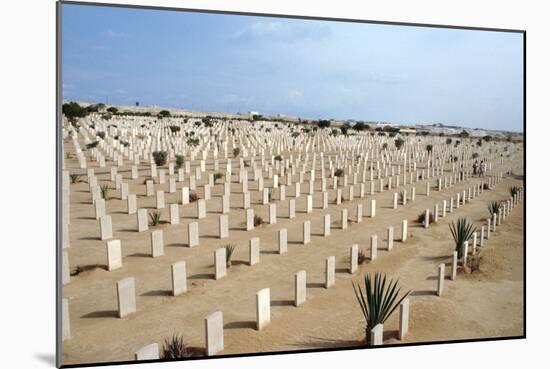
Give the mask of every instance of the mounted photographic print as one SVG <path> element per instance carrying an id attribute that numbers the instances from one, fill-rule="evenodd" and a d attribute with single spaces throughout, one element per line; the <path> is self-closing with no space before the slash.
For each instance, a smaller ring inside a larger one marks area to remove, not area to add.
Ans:
<path id="1" fill-rule="evenodd" d="M 524 31 L 393 23 L 372 21 L 80 3 L 58 2 L 58 365 L 63 367 L 321 351 L 518 338 L 525 338 L 525 218 Z"/>

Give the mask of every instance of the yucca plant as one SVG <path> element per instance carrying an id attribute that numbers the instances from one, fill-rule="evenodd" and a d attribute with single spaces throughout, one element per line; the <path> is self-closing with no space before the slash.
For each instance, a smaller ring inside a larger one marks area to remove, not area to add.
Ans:
<path id="1" fill-rule="evenodd" d="M 463 246 L 464 242 L 469 241 L 473 235 L 476 231 L 476 227 L 466 218 L 459 218 L 455 224 L 454 220 L 449 226 L 455 243 L 455 249 L 458 254 L 458 258 L 462 258 L 462 254 Z"/>
<path id="2" fill-rule="evenodd" d="M 498 214 L 499 210 L 501 207 L 501 203 L 498 201 L 492 201 L 488 203 L 488 208 L 489 212 L 493 217 L 493 214 Z"/>
<path id="3" fill-rule="evenodd" d="M 150 222 L 151 226 L 156 226 L 160 223 L 161 213 L 161 212 L 157 210 L 150 213 Z"/>
<path id="4" fill-rule="evenodd" d="M 191 357 L 192 353 L 190 349 L 185 345 L 183 340 L 183 336 L 178 336 L 174 334 L 172 337 L 165 339 L 162 347 L 161 356 L 164 359 L 175 359 Z"/>
<path id="5" fill-rule="evenodd" d="M 370 343 L 370 332 L 376 325 L 384 323 L 391 315 L 403 300 L 409 295 L 411 291 L 406 292 L 400 297 L 401 288 L 397 288 L 398 280 L 390 280 L 387 284 L 387 278 L 376 272 L 373 280 L 370 275 L 364 275 L 364 282 L 365 286 L 363 291 L 359 283 L 352 282 L 353 288 L 365 320 L 365 333 L 367 343 Z"/>
<path id="6" fill-rule="evenodd" d="M 519 193 L 520 189 L 520 187 L 516 186 L 514 186 L 510 188 L 510 192 L 511 196 L 514 196 Z"/>
<path id="7" fill-rule="evenodd" d="M 109 186 L 105 184 L 104 184 L 100 186 L 100 190 L 101 196 L 103 199 L 108 200 Z"/>
<path id="8" fill-rule="evenodd" d="M 234 251 L 236 247 L 235 246 L 231 244 L 228 244 L 223 247 L 226 249 L 226 266 L 229 268 L 231 265 L 231 259 Z"/>
<path id="9" fill-rule="evenodd" d="M 70 183 L 72 184 L 76 184 L 75 183 L 79 182 L 79 180 L 81 176 L 82 175 L 76 174 L 71 174 L 69 175 L 70 179 Z"/>

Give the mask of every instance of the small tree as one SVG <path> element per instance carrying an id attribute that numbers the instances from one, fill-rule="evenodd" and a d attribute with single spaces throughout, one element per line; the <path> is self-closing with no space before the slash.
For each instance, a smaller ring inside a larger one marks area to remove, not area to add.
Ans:
<path id="1" fill-rule="evenodd" d="M 167 110 L 161 110 L 158 114 L 159 116 L 164 117 L 168 117 L 172 114 Z"/>
<path id="2" fill-rule="evenodd" d="M 111 107 L 107 108 L 107 110 L 109 113 L 116 114 L 118 111 L 119 110 L 115 107 Z"/>
<path id="3" fill-rule="evenodd" d="M 165 151 L 156 151 L 152 153 L 155 164 L 159 167 L 165 165 L 167 160 L 167 152 Z"/>
<path id="4" fill-rule="evenodd" d="M 452 140 L 453 141 L 451 138 L 447 138 L 446 140 L 446 144 L 448 145 L 452 144 Z"/>
<path id="5" fill-rule="evenodd" d="M 321 128 L 326 128 L 330 127 L 331 122 L 328 120 L 319 120 L 317 123 L 318 127 Z"/>

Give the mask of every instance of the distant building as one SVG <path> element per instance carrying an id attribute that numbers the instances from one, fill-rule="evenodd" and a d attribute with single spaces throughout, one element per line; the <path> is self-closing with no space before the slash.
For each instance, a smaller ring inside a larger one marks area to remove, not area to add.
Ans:
<path id="1" fill-rule="evenodd" d="M 255 116 L 260 115 L 260 113 L 255 111 L 249 111 L 248 114 L 250 118 L 253 118 Z"/>
<path id="2" fill-rule="evenodd" d="M 415 128 L 400 128 L 399 133 L 406 134 L 416 134 L 417 132 Z"/>

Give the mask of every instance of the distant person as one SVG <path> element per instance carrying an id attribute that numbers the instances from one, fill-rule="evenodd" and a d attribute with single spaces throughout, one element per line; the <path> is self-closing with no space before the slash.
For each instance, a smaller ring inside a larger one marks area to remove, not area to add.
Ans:
<path id="1" fill-rule="evenodd" d="M 476 160 L 473 165 L 473 174 L 475 175 L 479 173 L 477 173 L 478 165 L 478 161 Z"/>

